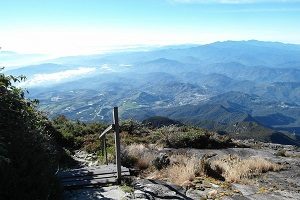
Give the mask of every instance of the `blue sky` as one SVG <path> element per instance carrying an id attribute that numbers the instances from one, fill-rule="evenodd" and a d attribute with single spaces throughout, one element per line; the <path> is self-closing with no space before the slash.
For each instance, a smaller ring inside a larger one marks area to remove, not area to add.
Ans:
<path id="1" fill-rule="evenodd" d="M 153 45 L 163 45 L 193 43 L 205 44 L 216 41 L 233 40 L 244 40 L 253 39 L 271 41 L 279 41 L 289 43 L 300 43 L 300 0 L 175 0 L 25 0 L 0 0 L 0 44 L 3 50 L 10 50 L 25 53 L 43 53 L 55 55 L 64 55 L 98 53 L 105 51 L 127 47 L 135 47 Z"/>

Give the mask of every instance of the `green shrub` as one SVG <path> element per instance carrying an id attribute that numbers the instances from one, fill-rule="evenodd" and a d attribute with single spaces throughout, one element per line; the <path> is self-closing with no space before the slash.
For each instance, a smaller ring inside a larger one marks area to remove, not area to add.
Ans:
<path id="1" fill-rule="evenodd" d="M 107 159 L 108 163 L 115 163 L 115 147 L 113 146 L 107 146 L 106 150 L 107 152 Z M 104 154 L 103 156 L 101 151 L 98 151 L 97 156 L 98 154 L 98 160 L 101 162 L 99 163 L 105 164 L 105 156 Z"/>
<path id="2" fill-rule="evenodd" d="M 121 124 L 120 128 L 122 132 L 126 132 L 131 135 L 144 135 L 149 133 L 149 132 L 148 128 L 141 123 L 133 120 L 124 120 Z"/>
<path id="3" fill-rule="evenodd" d="M 233 146 L 232 140 L 225 136 L 221 136 L 203 129 L 192 127 L 183 126 L 183 127 L 170 126 L 168 127 L 164 127 L 158 130 L 156 134 L 160 134 L 162 139 L 160 140 L 160 144 L 161 143 L 168 147 L 175 148 L 200 148 L 198 149 L 205 148 L 224 148 Z"/>
<path id="4" fill-rule="evenodd" d="M 90 154 L 91 153 L 98 151 L 100 146 L 98 137 L 101 132 L 107 127 L 107 125 L 100 123 L 86 123 L 88 124 L 78 121 L 72 121 L 68 119 L 64 116 L 58 116 L 57 118 L 53 119 L 53 124 L 56 130 L 57 130 L 61 137 L 61 141 L 60 145 L 70 150 L 83 149 L 87 150 Z"/>
<path id="5" fill-rule="evenodd" d="M 151 128 L 159 128 L 164 126 L 168 126 L 172 125 L 181 126 L 183 125 L 181 122 L 170 119 L 166 117 L 158 116 L 153 116 L 155 117 L 151 117 L 146 119 L 142 121 L 142 124 Z"/>
<path id="6" fill-rule="evenodd" d="M 33 101 L 26 99 L 23 90 L 12 85 L 12 83 L 24 80 L 24 77 L 20 77 L 6 76 L 0 73 L 0 162 L 0 199 L 58 199 L 57 192 L 57 183 L 54 174 L 59 162 L 62 150 L 56 145 L 55 140 L 60 137 L 54 130 L 50 121 L 36 110 L 37 100 Z"/>
<path id="7" fill-rule="evenodd" d="M 99 140 L 96 136 L 95 138 L 96 135 L 88 135 L 84 138 L 83 145 L 84 150 L 85 150 L 89 153 L 94 153 L 98 151 L 102 148 L 100 138 Z"/>

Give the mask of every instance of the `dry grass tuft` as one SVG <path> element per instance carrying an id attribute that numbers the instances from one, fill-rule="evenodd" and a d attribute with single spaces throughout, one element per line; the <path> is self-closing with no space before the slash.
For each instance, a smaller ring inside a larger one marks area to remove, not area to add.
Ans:
<path id="1" fill-rule="evenodd" d="M 153 159 L 157 156 L 157 152 L 153 149 L 148 147 L 143 144 L 132 144 L 128 146 L 127 145 L 124 151 L 124 154 L 126 154 L 125 160 L 130 160 L 130 158 L 133 160 L 130 164 L 139 169 L 144 170 L 148 168 L 153 163 L 151 163 Z"/>
<path id="2" fill-rule="evenodd" d="M 202 173 L 203 169 L 201 167 L 201 160 L 198 159 L 194 157 L 188 156 L 184 154 L 185 155 L 172 155 L 171 158 L 172 164 L 166 168 L 159 171 L 160 172 L 157 171 L 150 175 L 151 178 L 155 178 L 165 180 L 173 183 L 178 185 L 182 185 L 186 183 L 188 181 L 192 181 L 196 178 L 195 177 Z"/>
<path id="3" fill-rule="evenodd" d="M 241 159 L 240 157 L 236 156 L 231 156 L 231 155 L 224 158 L 218 160 L 212 161 L 211 166 L 221 172 L 223 177 L 228 181 L 231 182 L 238 182 L 244 179 L 248 179 L 269 171 L 278 171 L 283 168 L 282 167 L 281 165 L 274 163 L 263 158 L 258 157 L 254 157 L 246 159 Z"/>
<path id="4" fill-rule="evenodd" d="M 150 165 L 151 164 L 150 161 L 152 161 L 147 158 L 141 158 L 143 159 L 139 159 L 135 164 L 135 165 L 138 169 L 143 170 L 147 169 Z"/>
<path id="5" fill-rule="evenodd" d="M 128 145 L 126 148 L 126 149 L 130 155 L 132 155 L 138 157 L 142 157 L 145 152 L 146 150 L 147 152 L 147 149 L 145 145 L 143 144 L 130 144 L 132 145 Z"/>
<path id="6" fill-rule="evenodd" d="M 127 156 L 124 160 L 132 160 L 131 164 L 136 167 L 142 170 L 148 169 L 144 173 L 148 178 L 165 180 L 181 186 L 187 183 L 191 183 L 195 178 L 201 176 L 212 177 L 217 180 L 232 182 L 239 182 L 244 181 L 269 171 L 279 171 L 283 167 L 280 165 L 259 157 L 252 157 L 245 159 L 235 156 L 230 155 L 219 159 L 210 161 L 211 156 L 206 155 L 201 159 L 197 158 L 193 155 L 190 155 L 186 153 L 174 154 L 169 157 L 171 162 L 169 166 L 160 170 L 155 170 L 152 162 L 159 154 L 158 150 L 151 146 L 146 146 L 143 144 L 132 144 L 124 148 Z"/>
<path id="7" fill-rule="evenodd" d="M 192 159 L 188 159 L 186 162 L 178 164 L 174 164 L 170 166 L 165 169 L 165 172 L 170 182 L 180 185 L 187 181 L 192 181 L 194 180 L 197 168 L 198 162 L 195 158 L 190 158 Z"/>
<path id="8" fill-rule="evenodd" d="M 208 160 L 209 157 L 205 156 L 201 159 L 191 156 L 187 154 L 181 154 L 177 155 L 173 155 L 170 157 L 171 165 L 159 171 L 156 171 L 147 178 L 159 179 L 171 182 L 175 184 L 183 186 L 187 183 L 191 183 L 197 177 L 201 176 L 212 177 L 217 180 L 232 182 L 248 181 L 248 179 L 252 178 L 266 172 L 271 171 L 278 171 L 282 169 L 281 165 L 274 163 L 263 158 L 257 157 L 253 157 L 246 159 L 242 159 L 237 156 L 232 156 L 230 155 L 220 159 L 211 161 Z"/>

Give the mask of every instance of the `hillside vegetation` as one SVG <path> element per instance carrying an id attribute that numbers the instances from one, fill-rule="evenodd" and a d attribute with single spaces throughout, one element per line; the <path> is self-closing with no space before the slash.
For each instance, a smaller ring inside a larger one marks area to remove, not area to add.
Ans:
<path id="1" fill-rule="evenodd" d="M 25 78 L 23 77 L 6 76 L 0 73 L 0 163 L 0 199 L 58 199 L 58 188 L 54 174 L 60 161 L 67 157 L 64 153 L 63 149 L 57 146 L 56 140 L 60 137 L 54 130 L 51 122 L 44 116 L 36 110 L 36 105 L 37 101 L 32 101 L 24 98 L 24 91 L 13 86 L 13 83 L 21 81 Z"/>

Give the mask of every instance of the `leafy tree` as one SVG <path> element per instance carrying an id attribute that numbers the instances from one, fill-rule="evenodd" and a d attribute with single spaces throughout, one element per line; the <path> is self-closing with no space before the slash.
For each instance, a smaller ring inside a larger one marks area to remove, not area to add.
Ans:
<path id="1" fill-rule="evenodd" d="M 54 141 L 60 136 L 55 132 L 50 121 L 44 116 L 36 110 L 37 100 L 30 100 L 25 98 L 24 91 L 13 84 L 25 80 L 24 76 L 15 77 L 13 76 L 7 76 L 0 72 L 0 178 L 0 199 L 57 199 L 56 190 L 55 168 L 57 168 L 59 151 Z"/>

